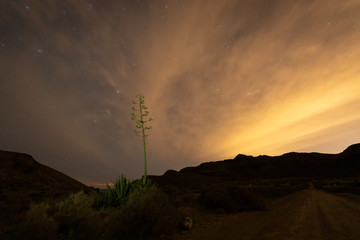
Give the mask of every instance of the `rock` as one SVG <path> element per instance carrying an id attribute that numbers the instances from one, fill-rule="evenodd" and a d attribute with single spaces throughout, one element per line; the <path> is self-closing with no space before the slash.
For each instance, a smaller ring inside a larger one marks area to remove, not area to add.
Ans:
<path id="1" fill-rule="evenodd" d="M 192 229 L 193 227 L 193 222 L 192 218 L 187 216 L 187 218 L 186 216 L 182 224 L 183 230 L 183 232 L 186 232 Z"/>

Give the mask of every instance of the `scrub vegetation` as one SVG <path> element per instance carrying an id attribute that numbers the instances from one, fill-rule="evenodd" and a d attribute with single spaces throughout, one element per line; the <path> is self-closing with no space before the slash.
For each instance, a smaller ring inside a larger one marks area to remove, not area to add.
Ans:
<path id="1" fill-rule="evenodd" d="M 183 222 L 186 217 L 191 217 L 195 224 L 203 224 L 209 221 L 208 216 L 213 216 L 246 211 L 267 211 L 267 205 L 275 199 L 309 188 L 309 179 L 262 179 L 233 182 L 221 182 L 202 185 L 196 185 L 192 188 L 175 185 L 160 185 L 153 183 L 148 179 L 147 184 L 143 185 L 142 179 L 132 181 L 124 176 L 121 176 L 103 191 L 80 192 L 64 197 L 31 204 L 30 208 L 22 218 L 20 223 L 7 229 L 6 233 L 2 235 L 2 239 L 146 239 L 169 239 L 183 230 Z M 320 186 L 320 181 L 313 184 Z M 354 179 L 348 183 L 355 184 Z"/>
<path id="2" fill-rule="evenodd" d="M 198 185 L 195 182 L 192 187 L 183 187 L 179 185 L 172 184 L 172 185 L 165 184 L 160 187 L 169 195 L 171 200 L 176 206 L 181 208 L 190 206 L 211 213 L 234 213 L 246 211 L 257 211 L 266 210 L 266 205 L 275 199 L 300 191 L 309 187 L 308 179 L 274 179 L 270 180 L 262 179 L 253 180 L 249 179 L 248 181 L 238 181 L 211 183 Z"/>
<path id="3" fill-rule="evenodd" d="M 178 186 L 159 186 L 148 180 L 146 186 L 141 179 L 132 181 L 122 175 L 113 182 L 113 186 L 108 185 L 105 191 L 79 192 L 64 198 L 49 200 L 31 204 L 29 211 L 25 214 L 21 223 L 8 230 L 2 239 L 163 239 L 183 231 L 183 222 L 186 217 L 191 217 L 195 223 L 207 221 L 203 216 L 211 214 L 218 214 L 233 213 L 245 211 L 265 211 L 268 201 L 308 187 L 307 182 L 300 179 L 296 180 L 269 180 L 250 182 L 242 182 L 224 183 L 204 185 L 191 189 Z"/>
<path id="4" fill-rule="evenodd" d="M 25 216 L 24 221 L 17 227 L 17 231 L 12 231 L 7 234 L 7 239 L 157 239 L 164 234 L 171 234 L 177 231 L 182 218 L 181 214 L 177 210 L 171 203 L 167 195 L 154 185 L 148 184 L 149 185 L 134 189 L 127 195 L 119 199 L 118 203 L 111 202 L 112 206 L 106 203 L 102 206 L 98 203 L 99 196 L 109 195 L 108 191 L 106 194 L 94 192 L 90 193 L 79 192 L 60 200 L 47 201 L 31 205 L 30 209 Z M 112 188 L 113 194 L 120 189 Z"/>
<path id="5" fill-rule="evenodd" d="M 344 193 L 351 194 L 360 195 L 360 178 L 358 177 L 356 178 L 346 178 L 322 179 L 318 179 L 314 181 L 314 184 L 315 188 L 327 191 L 327 192 L 336 193 Z"/>

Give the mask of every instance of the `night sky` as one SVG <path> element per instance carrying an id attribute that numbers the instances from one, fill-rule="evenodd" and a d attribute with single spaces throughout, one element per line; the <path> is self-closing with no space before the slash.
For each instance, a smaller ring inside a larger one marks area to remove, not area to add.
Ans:
<path id="1" fill-rule="evenodd" d="M 360 141 L 360 1 L 318 0 L 284 0 L 192 1 L 188 0 L 168 1 L 36 0 L 19 1 L 1 0 L 0 5 L 0 149 L 28 153 L 40 162 L 90 185 L 109 182 L 121 174 L 137 179 L 143 174 L 143 158 L 142 139 L 134 134 L 135 124 L 130 118 L 132 103 L 137 92 L 143 93 L 153 121 L 147 142 L 148 174 L 159 175 L 168 170 L 197 165 L 202 162 L 233 158 L 239 153 L 253 155 L 279 155 L 286 152 L 295 151 L 339 153 L 349 145 Z"/>

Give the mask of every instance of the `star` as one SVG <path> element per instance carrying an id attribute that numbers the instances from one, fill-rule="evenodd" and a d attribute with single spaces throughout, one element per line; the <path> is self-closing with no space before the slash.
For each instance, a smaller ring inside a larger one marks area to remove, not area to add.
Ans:
<path id="1" fill-rule="evenodd" d="M 119 94 L 120 92 L 120 90 L 116 90 L 116 94 Z"/>
<path id="2" fill-rule="evenodd" d="M 38 49 L 37 52 L 41 54 L 43 51 L 42 49 Z"/>

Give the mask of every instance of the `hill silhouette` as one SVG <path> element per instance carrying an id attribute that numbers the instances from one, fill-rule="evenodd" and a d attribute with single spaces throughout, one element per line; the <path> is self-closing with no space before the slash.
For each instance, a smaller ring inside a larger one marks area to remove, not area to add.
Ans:
<path id="1" fill-rule="evenodd" d="M 356 177 L 360 176 L 360 144 L 355 144 L 350 146 L 345 150 L 338 154 L 310 153 L 302 153 L 292 152 L 284 154 L 280 156 L 270 156 L 262 155 L 255 157 L 246 155 L 238 154 L 235 158 L 221 161 L 203 163 L 195 167 L 188 167 L 184 168 L 179 171 L 169 170 L 162 176 L 150 176 L 152 180 L 161 185 L 174 185 L 187 187 L 194 187 L 198 185 L 237 181 L 241 181 L 251 179 L 309 178 L 337 178 Z"/>
<path id="2" fill-rule="evenodd" d="M 206 162 L 194 167 L 188 167 L 184 168 L 179 171 L 169 170 L 161 176 L 148 176 L 151 180 L 161 186 L 173 186 L 190 189 L 200 189 L 204 186 L 228 186 L 229 183 L 244 182 L 253 182 L 251 180 L 264 180 L 294 178 L 309 180 L 314 179 L 345 178 L 360 177 L 360 144 L 355 144 L 350 146 L 342 152 L 337 154 L 309 153 L 300 153 L 292 152 L 284 154 L 280 156 L 271 156 L 261 155 L 256 157 L 239 154 L 234 159 L 212 162 Z M 31 202 L 38 202 L 46 199 L 62 197 L 81 190 L 90 191 L 93 189 L 60 172 L 39 163 L 31 156 L 27 154 L 12 152 L 0 151 L 0 222 L 15 214 L 26 212 Z"/>
<path id="3" fill-rule="evenodd" d="M 78 181 L 66 175 L 47 166 L 41 164 L 28 154 L 4 151 L 0 151 L 0 211 L 2 216 L 0 220 L 7 218 L 11 215 L 23 212 L 28 209 L 30 202 L 34 201 L 35 202 L 50 198 L 55 198 L 65 196 L 71 193 L 83 190 L 88 191 L 91 189 Z"/>

